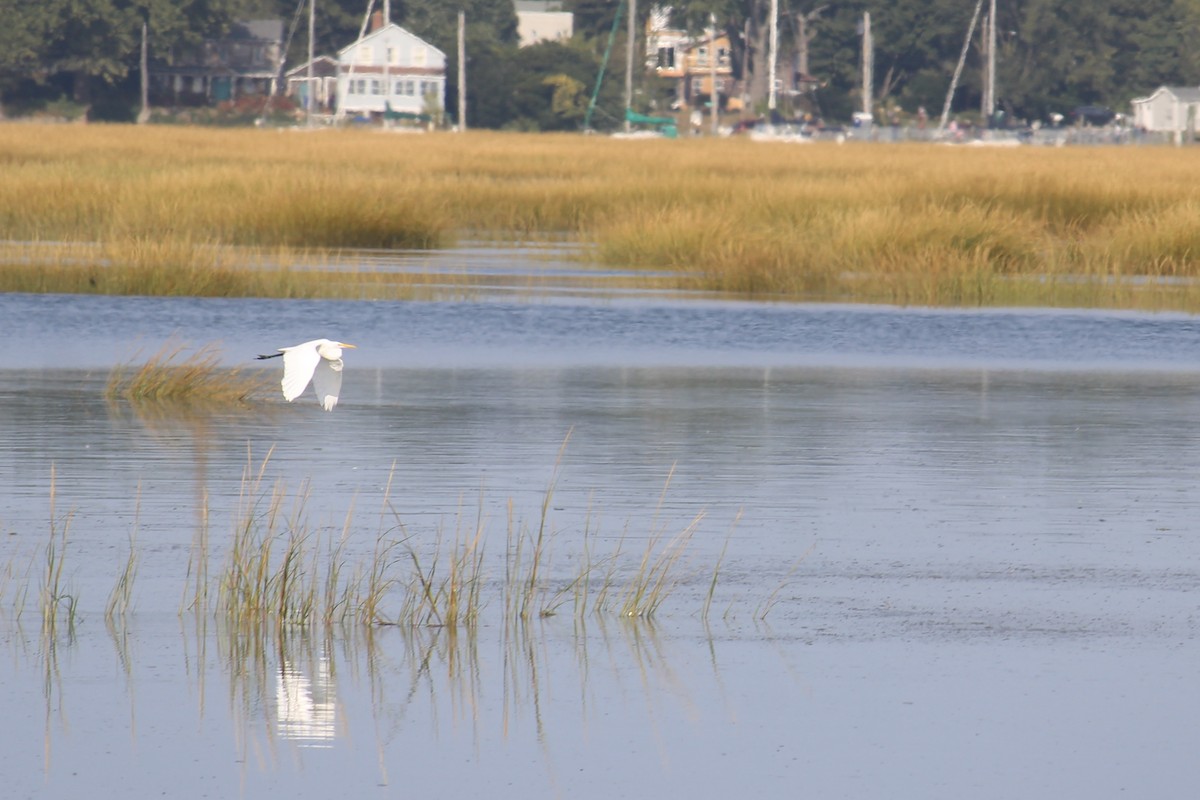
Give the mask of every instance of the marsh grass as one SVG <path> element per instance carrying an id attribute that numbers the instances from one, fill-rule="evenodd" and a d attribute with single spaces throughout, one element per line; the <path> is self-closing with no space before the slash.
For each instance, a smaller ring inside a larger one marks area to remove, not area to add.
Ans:
<path id="1" fill-rule="evenodd" d="M 50 517 L 49 536 L 44 549 L 44 569 L 39 595 L 42 640 L 47 649 L 51 649 L 58 636 L 60 623 L 65 621 L 68 634 L 73 634 L 78 617 L 78 597 L 69 591 L 64 578 L 68 533 L 73 515 L 70 511 L 60 522 L 56 515 L 56 469 L 52 465 L 50 479 Z"/>
<path id="2" fill-rule="evenodd" d="M 175 405 L 202 406 L 247 406 L 271 389 L 273 380 L 266 371 L 221 367 L 220 352 L 214 345 L 206 345 L 194 350 L 180 343 L 167 343 L 141 365 L 119 364 L 111 370 L 104 394 L 110 402 L 124 401 L 140 409 Z"/>
<path id="3" fill-rule="evenodd" d="M 123 563 L 115 584 L 109 595 L 105 611 L 105 620 L 110 629 L 119 624 L 124 626 L 132 606 L 133 589 L 136 578 L 139 559 L 136 543 L 136 521 L 135 528 L 130 535 L 127 556 Z"/>
<path id="4" fill-rule="evenodd" d="M 702 512 L 677 531 L 659 519 L 671 479 L 667 477 L 653 519 L 643 531 L 626 524 L 605 555 L 597 550 L 601 527 L 590 510 L 581 530 L 559 530 L 552 515 L 554 493 L 562 463 L 562 450 L 545 489 L 539 517 L 529 523 L 517 519 L 509 501 L 504 552 L 499 561 L 485 557 L 489 528 L 482 501 L 472 514 L 461 506 L 454 518 L 420 534 L 409 530 L 391 504 L 391 476 L 384 492 L 374 544 L 366 551 L 350 543 L 363 528 L 354 519 L 353 501 L 339 527 L 314 525 L 307 508 L 315 487 L 305 481 L 293 492 L 281 481 L 269 481 L 271 450 L 258 462 L 248 452 L 230 531 L 218 553 L 213 551 L 208 494 L 201 493 L 202 508 L 184 571 L 178 613 L 181 619 L 189 615 L 202 627 L 210 617 L 240 637 L 260 637 L 266 629 L 369 629 L 387 626 L 473 630 L 486 619 L 519 630 L 569 609 L 577 626 L 596 616 L 652 621 L 681 584 L 707 589 L 696 612 L 707 621 L 729 540 L 713 566 L 690 564 L 689 548 L 705 516 Z M 68 586 L 67 567 L 71 513 L 60 519 L 56 507 L 56 474 L 51 470 L 50 537 L 30 562 L 30 573 L 40 554 L 42 563 L 38 594 L 44 642 L 53 643 L 64 624 L 71 635 L 79 617 L 79 598 Z M 105 624 L 114 638 L 123 641 L 134 608 L 133 597 L 140 562 L 138 538 L 141 498 L 139 487 L 126 556 L 118 568 L 104 611 Z M 30 576 L 16 574 L 12 558 L 0 582 L 0 599 L 14 593 L 12 608 L 19 621 Z M 562 567 L 553 558 L 566 537 L 571 554 Z M 767 611 L 776 600 L 778 590 L 759 609 Z M 499 614 L 484 615 L 493 602 L 499 605 Z M 259 657 L 249 650 L 237 657 Z"/>
<path id="5" fill-rule="evenodd" d="M 0 132 L 0 225 L 11 241 L 0 249 L 0 290 L 297 297 L 420 297 L 433 283 L 472 288 L 472 278 L 323 268 L 320 263 L 349 248 L 431 248 L 451 246 L 462 233 L 499 240 L 561 238 L 595 245 L 588 255 L 609 265 L 674 270 L 674 288 L 711 290 L 745 296 L 949 305 L 1075 305 L 1200 309 L 1200 149 L 1127 147 L 988 150 L 912 144 L 777 146 L 740 140 L 618 141 L 599 136 L 487 134 L 390 138 L 359 131 L 326 131 L 314 136 L 267 131 L 107 126 L 8 126 Z"/>

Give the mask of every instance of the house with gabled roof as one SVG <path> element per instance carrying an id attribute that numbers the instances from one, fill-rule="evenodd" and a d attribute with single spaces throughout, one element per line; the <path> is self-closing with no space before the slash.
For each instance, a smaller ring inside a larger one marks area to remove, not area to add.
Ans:
<path id="1" fill-rule="evenodd" d="M 162 63 L 156 63 L 150 70 L 151 88 L 159 102 L 190 105 L 213 103 L 232 100 L 248 95 L 268 96 L 276 90 L 282 62 L 284 29 L 283 20 L 267 19 L 237 22 L 223 38 L 202 41 L 199 46 L 173 53 Z"/>
<path id="2" fill-rule="evenodd" d="M 338 67 L 336 101 L 338 115 L 381 117 L 387 114 L 440 116 L 444 109 L 446 74 L 446 55 L 439 49 L 396 24 L 384 22 L 381 14 L 375 14 L 369 33 L 338 52 Z"/>

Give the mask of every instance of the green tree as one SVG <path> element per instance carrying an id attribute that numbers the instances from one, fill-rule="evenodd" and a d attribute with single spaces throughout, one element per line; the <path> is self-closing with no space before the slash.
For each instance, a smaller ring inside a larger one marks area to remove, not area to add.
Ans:
<path id="1" fill-rule="evenodd" d="M 23 8 L 5 16 L 7 21 L 16 19 L 19 28 L 41 39 L 33 44 L 26 33 L 26 48 L 16 50 L 21 65 L 29 70 L 24 77 L 42 79 L 65 78 L 78 102 L 88 102 L 96 85 L 113 85 L 138 69 L 143 24 L 147 26 L 151 58 L 168 59 L 177 48 L 226 30 L 231 22 L 243 13 L 247 0 L 41 0 L 37 3 L 23 3 L 19 0 L 1 0 Z M 36 57 L 36 68 L 29 62 Z"/>
<path id="2" fill-rule="evenodd" d="M 512 118 L 505 126 L 528 130 L 556 131 L 577 130 L 581 127 L 599 67 L 598 61 L 586 42 L 580 40 L 569 43 L 544 42 L 520 49 L 515 53 L 512 94 Z"/>
<path id="3" fill-rule="evenodd" d="M 23 0 L 0 0 L 0 18 L 5 22 L 0 27 L 0 99 L 21 81 L 44 73 L 44 55 L 46 42 L 50 34 L 51 18 L 43 8 Z"/>

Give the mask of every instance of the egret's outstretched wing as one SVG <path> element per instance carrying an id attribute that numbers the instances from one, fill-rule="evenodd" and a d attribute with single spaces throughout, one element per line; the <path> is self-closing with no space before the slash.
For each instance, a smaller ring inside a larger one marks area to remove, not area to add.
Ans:
<path id="1" fill-rule="evenodd" d="M 342 373 L 343 363 L 341 359 L 334 360 L 318 359 L 319 363 L 316 366 L 312 376 L 312 382 L 319 402 L 326 411 L 331 411 L 337 403 L 342 381 Z"/>
<path id="2" fill-rule="evenodd" d="M 290 402 L 302 394 L 313 377 L 314 371 L 322 360 L 314 345 L 308 344 L 283 349 L 284 373 L 281 385 L 285 399 Z"/>

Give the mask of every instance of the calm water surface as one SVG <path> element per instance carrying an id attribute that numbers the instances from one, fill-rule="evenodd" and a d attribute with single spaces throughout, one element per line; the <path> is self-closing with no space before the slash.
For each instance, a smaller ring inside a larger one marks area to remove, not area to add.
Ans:
<path id="1" fill-rule="evenodd" d="M 615 298 L 530 297 L 435 303 L 228 301 L 0 295 L 0 318 L 20 348 L 0 353 L 0 565 L 7 565 L 0 629 L 9 663 L 1 770 L 15 797 L 145 796 L 198 797 L 541 797 L 750 796 L 998 798 L 1185 797 L 1197 783 L 1197 522 L 1200 464 L 1200 321 L 1188 316 L 1060 312 L 942 311 Z M 475 636 L 433 628 L 249 637 L 177 615 L 202 507 L 217 551 L 228 541 L 247 465 L 302 504 L 307 525 L 326 534 L 350 526 L 349 554 L 368 557 L 380 528 L 400 520 L 418 545 L 481 518 L 490 559 L 500 559 L 510 519 L 536 524 L 550 482 L 555 571 L 568 575 L 581 558 L 584 529 L 601 551 L 697 523 L 680 585 L 652 624 L 591 615 L 579 627 L 568 612 L 516 632 L 487 618 Z M 175 341 L 218 344 L 230 365 L 318 335 L 351 341 L 341 404 L 329 415 L 307 401 L 204 416 L 138 414 L 102 399 L 108 369 Z M 37 587 L 51 516 L 51 474 L 55 520 L 71 519 L 66 571 L 83 610 L 74 636 L 47 648 L 33 598 L 18 620 L 20 586 Z M 102 609 L 134 535 L 140 560 L 128 630 L 107 632 Z M 699 615 L 717 559 L 721 578 L 707 625 Z"/>

